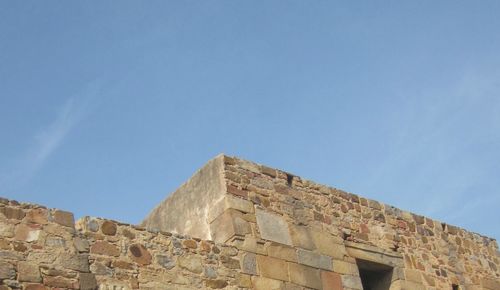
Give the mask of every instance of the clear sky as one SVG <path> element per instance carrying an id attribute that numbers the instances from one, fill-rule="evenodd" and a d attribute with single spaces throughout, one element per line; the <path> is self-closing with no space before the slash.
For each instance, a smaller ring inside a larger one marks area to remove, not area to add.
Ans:
<path id="1" fill-rule="evenodd" d="M 70 210 L 78 217 L 90 214 L 137 224 L 156 205 L 207 161 L 222 152 L 279 168 L 320 183 L 333 186 L 500 239 L 500 55 L 500 1 L 230 1 L 0 1 L 0 196 Z"/>

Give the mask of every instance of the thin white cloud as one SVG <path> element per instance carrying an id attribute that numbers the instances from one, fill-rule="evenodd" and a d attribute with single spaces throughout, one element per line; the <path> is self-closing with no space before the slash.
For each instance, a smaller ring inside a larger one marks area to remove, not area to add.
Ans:
<path id="1" fill-rule="evenodd" d="M 58 111 L 53 121 L 42 129 L 35 133 L 32 147 L 27 150 L 18 161 L 17 165 L 0 183 L 1 189 L 8 190 L 15 188 L 25 183 L 37 173 L 62 144 L 71 131 L 89 112 L 96 102 L 96 98 L 99 94 L 100 88 L 99 82 L 96 81 L 89 84 L 78 94 L 67 99 Z"/>

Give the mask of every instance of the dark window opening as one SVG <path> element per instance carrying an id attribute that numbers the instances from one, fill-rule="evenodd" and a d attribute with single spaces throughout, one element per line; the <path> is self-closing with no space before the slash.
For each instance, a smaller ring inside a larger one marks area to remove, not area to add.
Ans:
<path id="1" fill-rule="evenodd" d="M 392 279 L 393 268 L 389 266 L 373 262 L 362 260 L 357 260 L 357 265 L 359 270 L 362 283 L 363 286 L 363 290 L 389 290 L 391 285 Z"/>
<path id="2" fill-rule="evenodd" d="M 454 284 L 452 286 L 452 290 L 459 290 L 459 286 Z"/>

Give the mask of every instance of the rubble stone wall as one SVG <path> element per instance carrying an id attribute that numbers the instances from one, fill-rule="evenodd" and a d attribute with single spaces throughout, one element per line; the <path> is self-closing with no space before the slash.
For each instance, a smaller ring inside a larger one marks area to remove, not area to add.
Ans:
<path id="1" fill-rule="evenodd" d="M 498 246 L 495 240 L 425 217 L 407 212 L 400 209 L 333 188 L 320 185 L 285 172 L 236 158 L 225 157 L 224 175 L 227 183 L 228 196 L 222 210 L 213 210 L 222 213 L 211 221 L 212 235 L 216 241 L 234 245 L 239 248 L 256 252 L 258 267 L 262 276 L 278 281 L 289 281 L 318 290 L 318 269 L 330 270 L 338 274 L 344 289 L 362 289 L 357 260 L 371 261 L 393 267 L 391 289 L 452 289 L 453 285 L 459 289 L 500 289 L 500 279 Z M 311 269 L 302 273 L 311 273 L 300 282 L 294 273 L 297 266 L 293 262 Z M 267 267 L 271 262 L 277 266 L 272 269 L 282 269 L 280 273 L 268 272 Z M 260 257 L 266 247 L 268 256 L 275 256 L 278 260 Z"/>
<path id="2" fill-rule="evenodd" d="M 362 272 L 376 264 L 384 267 L 384 272 L 374 289 L 395 290 L 447 289 L 474 290 L 500 290 L 500 279 L 498 246 L 495 240 L 429 218 L 403 211 L 388 205 L 302 179 L 289 173 L 232 157 L 220 156 L 209 163 L 175 193 L 171 200 L 167 199 L 144 221 L 145 228 L 100 218 L 84 217 L 75 222 L 72 213 L 0 198 L 0 290 L 19 289 L 37 290 L 50 289 L 91 289 L 114 290 L 145 289 L 207 289 L 308 290 L 313 289 L 362 290 Z M 194 221 L 203 223 L 199 233 L 184 220 L 192 216 Z M 199 196 L 203 202 L 186 202 Z M 163 230 L 173 228 L 176 233 Z M 184 205 L 176 209 L 175 203 Z M 208 235 L 213 241 L 205 240 Z"/>

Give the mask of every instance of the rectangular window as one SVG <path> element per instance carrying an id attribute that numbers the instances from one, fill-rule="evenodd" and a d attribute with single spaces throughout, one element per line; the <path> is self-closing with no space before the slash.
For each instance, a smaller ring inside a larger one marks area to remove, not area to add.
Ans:
<path id="1" fill-rule="evenodd" d="M 391 285 L 392 276 L 393 268 L 387 265 L 377 263 L 369 261 L 361 260 L 357 259 L 356 261 L 359 270 L 362 283 L 364 290 L 389 290 Z"/>

